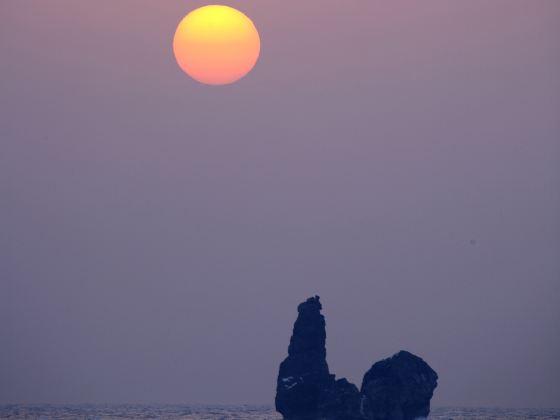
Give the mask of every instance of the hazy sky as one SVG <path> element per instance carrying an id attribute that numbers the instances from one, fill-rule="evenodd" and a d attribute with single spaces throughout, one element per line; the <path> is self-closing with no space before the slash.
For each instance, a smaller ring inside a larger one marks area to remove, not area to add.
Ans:
<path id="1" fill-rule="evenodd" d="M 252 18 L 261 33 L 262 57 L 251 75 L 236 84 L 219 88 L 196 84 L 178 69 L 170 45 L 178 21 L 202 1 L 94 0 L 0 0 L 0 402 L 85 402 L 272 403 L 278 364 L 285 356 L 298 303 L 313 294 L 321 295 L 327 320 L 328 359 L 332 371 L 359 384 L 370 364 L 403 348 L 422 356 L 441 375 L 434 405 L 559 406 L 560 398 L 560 2 L 556 0 L 420 1 L 229 1 Z"/>

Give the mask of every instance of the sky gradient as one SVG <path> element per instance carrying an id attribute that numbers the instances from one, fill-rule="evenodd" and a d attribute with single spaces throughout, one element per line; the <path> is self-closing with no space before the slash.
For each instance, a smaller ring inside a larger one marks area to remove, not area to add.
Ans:
<path id="1" fill-rule="evenodd" d="M 560 2 L 555 0 L 423 1 L 228 1 L 252 18 L 261 35 L 261 57 L 252 73 L 238 83 L 220 88 L 198 84 L 182 73 L 173 59 L 172 40 L 176 25 L 187 12 L 206 3 L 198 1 L 98 0 L 2 0 L 0 10 L 0 402 L 83 402 L 272 403 L 278 364 L 285 357 L 297 304 L 312 294 L 321 295 L 327 323 L 327 352 L 331 370 L 358 384 L 370 364 L 403 348 L 421 356 L 441 375 L 433 405 L 535 407 L 560 405 L 560 42 Z"/>

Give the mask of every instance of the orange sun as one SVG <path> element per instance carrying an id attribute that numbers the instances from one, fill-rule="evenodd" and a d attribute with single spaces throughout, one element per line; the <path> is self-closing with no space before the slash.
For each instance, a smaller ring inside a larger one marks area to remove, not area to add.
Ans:
<path id="1" fill-rule="evenodd" d="M 202 83 L 213 85 L 222 85 L 232 83 L 240 79 L 250 72 L 256 63 L 260 52 L 260 40 L 258 32 L 254 24 L 246 15 L 231 7 L 219 5 L 209 5 L 194 10 L 184 17 L 178 26 L 174 37 L 173 48 L 176 60 L 181 69 L 194 79 Z"/>

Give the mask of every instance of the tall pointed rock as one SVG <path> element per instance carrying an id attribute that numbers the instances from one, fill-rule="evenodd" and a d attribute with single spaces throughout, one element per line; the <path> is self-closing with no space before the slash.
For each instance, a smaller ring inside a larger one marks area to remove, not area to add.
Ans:
<path id="1" fill-rule="evenodd" d="M 326 359 L 326 350 L 325 345 L 326 337 L 324 316 L 320 312 L 322 308 L 319 297 L 315 296 L 302 303 L 298 307 L 298 316 L 295 323 L 288 351 L 288 357 L 281 363 L 277 381 L 276 408 L 286 419 L 297 420 L 313 420 L 319 418 L 319 406 L 324 390 L 331 388 L 334 382 L 334 375 L 330 375 Z"/>

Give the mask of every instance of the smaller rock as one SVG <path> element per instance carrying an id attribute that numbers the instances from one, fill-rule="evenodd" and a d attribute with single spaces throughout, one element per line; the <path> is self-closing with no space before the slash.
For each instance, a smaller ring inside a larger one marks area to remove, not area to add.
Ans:
<path id="1" fill-rule="evenodd" d="M 335 381 L 331 387 L 324 391 L 319 402 L 319 411 L 322 419 L 337 420 L 364 420 L 364 413 L 368 411 L 368 407 L 366 399 L 359 392 L 358 388 L 353 384 L 348 382 L 344 377 Z"/>
<path id="2" fill-rule="evenodd" d="M 371 368 L 364 376 L 361 391 L 369 400 L 371 412 L 369 419 L 374 420 L 411 420 L 428 417 L 430 410 L 430 401 L 437 384 L 438 374 L 425 362 L 420 358 L 406 351 L 402 351 L 391 357 L 376 363 Z"/>

